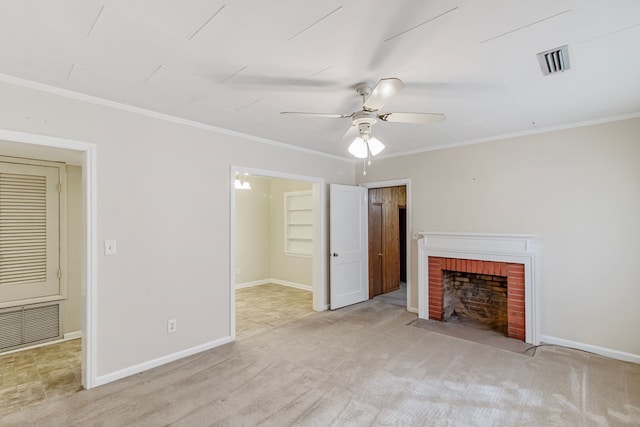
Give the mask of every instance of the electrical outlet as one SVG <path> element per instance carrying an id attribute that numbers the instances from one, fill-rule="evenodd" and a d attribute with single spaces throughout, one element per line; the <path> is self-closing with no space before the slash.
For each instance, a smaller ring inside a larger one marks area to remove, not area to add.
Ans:
<path id="1" fill-rule="evenodd" d="M 167 333 L 175 333 L 177 330 L 177 321 L 176 319 L 172 319 L 167 321 Z"/>

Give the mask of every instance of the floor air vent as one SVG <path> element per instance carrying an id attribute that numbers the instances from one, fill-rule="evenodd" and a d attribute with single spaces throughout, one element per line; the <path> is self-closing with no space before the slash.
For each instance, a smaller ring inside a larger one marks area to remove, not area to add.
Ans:
<path id="1" fill-rule="evenodd" d="M 544 75 L 552 74 L 570 69 L 570 64 L 568 50 L 568 46 L 566 45 L 561 47 L 554 49 L 538 53 L 537 56 L 541 69 Z"/>
<path id="2" fill-rule="evenodd" d="M 0 352 L 61 338 L 61 311 L 59 303 L 41 304 L 7 308 L 0 310 Z"/>

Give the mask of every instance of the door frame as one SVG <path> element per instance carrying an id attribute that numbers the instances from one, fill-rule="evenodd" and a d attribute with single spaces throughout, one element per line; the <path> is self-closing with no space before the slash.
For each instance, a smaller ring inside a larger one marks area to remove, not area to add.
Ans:
<path id="1" fill-rule="evenodd" d="M 254 176 L 309 182 L 312 186 L 313 216 L 314 225 L 313 231 L 312 279 L 313 311 L 324 311 L 329 308 L 327 278 L 327 244 L 326 221 L 327 206 L 326 195 L 326 187 L 324 178 L 315 177 L 293 174 L 284 172 L 231 165 L 229 176 L 230 206 L 229 216 L 230 224 L 230 261 L 229 265 L 230 301 L 230 335 L 233 340 L 236 336 L 235 313 L 235 306 L 236 280 L 235 276 L 236 266 L 236 223 L 235 219 L 236 207 L 236 192 L 234 186 L 236 173 L 247 173 Z"/>
<path id="2" fill-rule="evenodd" d="M 82 285 L 82 361 L 81 365 L 82 375 L 82 384 L 85 389 L 90 389 L 98 385 L 97 371 L 97 345 L 98 341 L 97 332 L 97 255 L 98 251 L 97 240 L 97 160 L 96 145 L 88 142 L 8 130 L 0 128 L 0 140 L 21 145 L 18 150 L 24 149 L 26 157 L 32 157 L 38 146 L 46 152 L 43 157 L 56 156 L 58 161 L 67 161 L 72 157 L 80 157 L 82 168 L 82 184 L 83 200 L 82 214 L 85 224 L 84 249 L 84 271 Z"/>
<path id="3" fill-rule="evenodd" d="M 412 240 L 411 225 L 411 178 L 402 179 L 382 181 L 361 183 L 359 185 L 367 189 L 391 187 L 401 186 L 405 186 L 406 190 L 406 269 L 407 275 L 406 279 L 407 289 L 407 298 L 406 307 L 407 311 L 414 313 L 418 313 L 420 301 L 417 301 L 416 307 L 411 307 L 411 294 L 413 287 L 411 269 L 411 244 Z"/>

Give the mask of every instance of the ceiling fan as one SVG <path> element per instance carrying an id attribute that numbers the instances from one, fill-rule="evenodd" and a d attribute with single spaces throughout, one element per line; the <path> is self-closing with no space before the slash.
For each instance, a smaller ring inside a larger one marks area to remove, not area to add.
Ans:
<path id="1" fill-rule="evenodd" d="M 347 150 L 357 158 L 369 158 L 380 153 L 386 147 L 378 139 L 372 136 L 372 127 L 377 121 L 406 123 L 425 124 L 436 123 L 445 120 L 444 114 L 438 113 L 417 113 L 401 112 L 379 113 L 380 109 L 393 97 L 403 89 L 405 85 L 399 78 L 386 78 L 380 80 L 373 90 L 370 85 L 363 83 L 356 86 L 357 94 L 363 97 L 363 105 L 362 109 L 347 115 L 343 114 L 316 113 L 304 112 L 281 112 L 281 114 L 291 114 L 332 118 L 351 118 L 352 126 L 347 132 L 354 128 L 358 130 L 358 134 Z"/>

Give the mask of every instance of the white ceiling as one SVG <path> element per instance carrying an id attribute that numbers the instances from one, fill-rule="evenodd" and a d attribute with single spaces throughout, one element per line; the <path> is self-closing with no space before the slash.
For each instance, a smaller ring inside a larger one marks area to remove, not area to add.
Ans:
<path id="1" fill-rule="evenodd" d="M 401 1 L 359 0 L 0 0 L 0 73 L 314 150 L 348 158 L 348 142 L 342 139 L 350 120 L 279 115 L 280 111 L 304 111 L 349 114 L 362 107 L 353 87 L 362 81 L 374 84 L 383 77 L 398 77 L 407 87 L 380 111 L 443 112 L 448 118 L 443 124 L 423 125 L 378 122 L 372 133 L 387 145 L 386 156 L 586 121 L 640 113 L 640 0 L 405 0 Z M 543 77 L 535 53 L 568 44 L 572 69 L 562 73 Z"/>

